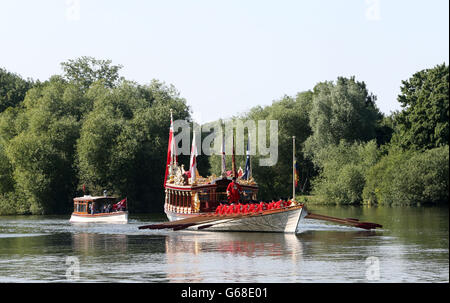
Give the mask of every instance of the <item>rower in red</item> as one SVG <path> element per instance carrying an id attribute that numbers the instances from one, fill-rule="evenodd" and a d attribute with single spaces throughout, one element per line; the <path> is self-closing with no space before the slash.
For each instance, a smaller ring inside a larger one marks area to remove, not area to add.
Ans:
<path id="1" fill-rule="evenodd" d="M 241 186 L 236 182 L 236 177 L 232 177 L 232 182 L 228 185 L 227 189 L 226 193 L 227 192 L 228 199 L 230 204 L 233 203 L 238 203 L 240 199 L 240 194 L 242 190 Z"/>

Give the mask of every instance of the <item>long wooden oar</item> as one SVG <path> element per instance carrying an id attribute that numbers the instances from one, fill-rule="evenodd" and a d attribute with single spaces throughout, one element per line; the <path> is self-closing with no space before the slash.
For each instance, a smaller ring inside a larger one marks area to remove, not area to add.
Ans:
<path id="1" fill-rule="evenodd" d="M 179 220 L 158 224 L 153 224 L 149 225 L 139 226 L 138 229 L 157 229 L 176 228 L 180 228 L 184 226 L 188 227 L 193 225 L 200 224 L 204 222 L 214 221 L 218 219 L 217 218 L 212 216 L 198 215 L 193 217 Z"/>
<path id="2" fill-rule="evenodd" d="M 309 213 L 304 217 L 308 219 L 313 219 L 327 221 L 351 226 L 369 230 L 371 229 L 382 228 L 382 225 L 376 223 L 366 222 L 361 222 L 357 219 L 349 218 L 344 219 L 322 215 L 310 213 Z"/>
<path id="3" fill-rule="evenodd" d="M 175 231 L 186 229 L 192 226 L 199 225 L 212 222 L 211 226 L 216 224 L 238 219 L 245 215 L 233 215 L 217 215 L 211 216 L 207 218 L 202 216 L 202 217 L 198 216 L 191 218 L 184 219 L 165 223 L 161 224 L 156 224 L 137 227 L 140 229 L 172 229 Z"/>

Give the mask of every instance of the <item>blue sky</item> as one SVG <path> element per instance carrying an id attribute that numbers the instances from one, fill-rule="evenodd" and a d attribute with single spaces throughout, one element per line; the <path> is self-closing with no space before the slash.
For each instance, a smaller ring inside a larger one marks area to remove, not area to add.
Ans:
<path id="1" fill-rule="evenodd" d="M 122 75 L 143 84 L 148 83 L 155 78 L 175 86 L 191 107 L 196 121 L 202 123 L 244 112 L 257 105 L 268 105 L 284 96 L 311 89 L 320 81 L 335 80 L 339 76 L 356 76 L 357 80 L 366 82 L 368 89 L 378 96 L 377 106 L 385 113 L 400 109 L 397 99 L 401 82 L 419 70 L 449 61 L 449 0 L 414 1 L 408 0 L 322 0 L 306 1 L 294 0 L 264 1 L 242 0 L 238 1 L 166 0 L 162 1 L 52 0 L 31 1 L 19 0 L 1 0 L 0 5 L 0 66 L 23 76 L 44 80 L 55 74 L 62 74 L 60 62 L 86 55 L 102 59 L 112 59 L 114 64 L 123 64 Z"/>

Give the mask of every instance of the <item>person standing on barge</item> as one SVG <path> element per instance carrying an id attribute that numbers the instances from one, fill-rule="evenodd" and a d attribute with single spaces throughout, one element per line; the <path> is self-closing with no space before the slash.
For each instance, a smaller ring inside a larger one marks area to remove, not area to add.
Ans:
<path id="1" fill-rule="evenodd" d="M 236 177 L 234 177 L 233 176 L 232 181 L 228 186 L 226 191 L 227 193 L 228 199 L 230 204 L 237 203 L 238 203 L 240 199 L 240 195 L 242 191 L 242 189 L 240 185 L 236 182 Z"/>

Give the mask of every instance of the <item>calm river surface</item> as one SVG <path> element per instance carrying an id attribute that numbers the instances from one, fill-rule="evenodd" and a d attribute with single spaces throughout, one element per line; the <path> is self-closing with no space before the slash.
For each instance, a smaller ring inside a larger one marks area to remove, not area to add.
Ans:
<path id="1" fill-rule="evenodd" d="M 69 216 L 0 216 L 0 282 L 226 282 L 429 282 L 449 282 L 449 208 L 427 207 L 324 207 L 309 205 L 309 210 L 315 213 L 339 217 L 351 217 L 382 224 L 383 230 L 369 231 L 313 220 L 305 220 L 299 234 L 241 233 L 138 230 L 138 226 L 165 221 L 165 216 L 160 214 L 142 215 L 130 215 L 130 224 L 72 224 L 68 222 Z"/>

